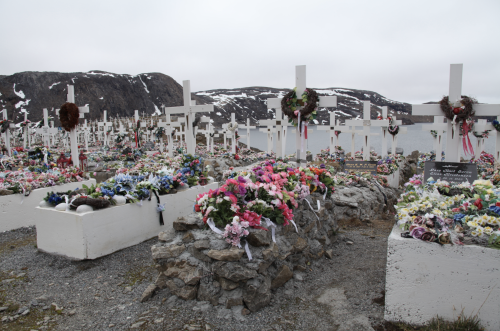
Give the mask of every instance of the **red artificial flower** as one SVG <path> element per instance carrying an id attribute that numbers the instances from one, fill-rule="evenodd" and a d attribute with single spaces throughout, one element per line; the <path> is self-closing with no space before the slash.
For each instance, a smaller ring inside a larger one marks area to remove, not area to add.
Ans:
<path id="1" fill-rule="evenodd" d="M 483 207 L 482 203 L 481 203 L 482 201 L 479 197 L 474 203 L 474 205 L 479 209 L 477 210 L 481 210 Z"/>
<path id="2" fill-rule="evenodd" d="M 500 202 L 496 202 L 495 206 L 496 205 L 498 207 L 500 207 Z"/>
<path id="3" fill-rule="evenodd" d="M 201 212 L 201 210 L 200 205 L 196 204 L 195 205 L 195 211 L 197 212 Z"/>
<path id="4" fill-rule="evenodd" d="M 234 158 L 235 160 L 239 160 L 240 158 L 238 154 L 235 154 Z"/>

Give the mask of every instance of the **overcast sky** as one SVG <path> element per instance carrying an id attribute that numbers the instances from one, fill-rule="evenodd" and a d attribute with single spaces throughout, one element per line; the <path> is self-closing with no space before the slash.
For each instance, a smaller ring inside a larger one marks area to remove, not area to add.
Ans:
<path id="1" fill-rule="evenodd" d="M 394 100 L 415 103 L 437 100 L 448 94 L 449 64 L 464 63 L 462 92 L 485 103 L 500 103 L 500 0 L 449 1 L 437 0 L 294 1 L 257 0 L 249 1 L 232 0 L 224 1 L 152 1 L 100 0 L 96 1 L 0 0 L 1 20 L 0 74 L 5 75 L 26 71 L 82 72 L 96 70 L 125 74 L 159 72 L 169 75 L 178 82 L 190 79 L 192 91 L 253 86 L 294 88 L 295 65 L 307 65 L 307 87 L 339 87 L 372 90 Z"/>

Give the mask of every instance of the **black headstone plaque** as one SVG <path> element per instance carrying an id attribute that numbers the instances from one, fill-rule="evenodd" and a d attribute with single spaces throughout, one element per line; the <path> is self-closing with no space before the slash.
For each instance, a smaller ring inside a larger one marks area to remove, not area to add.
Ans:
<path id="1" fill-rule="evenodd" d="M 368 172 L 374 175 L 378 174 L 377 173 L 377 161 L 345 161 L 344 170 L 344 172 L 348 173 L 351 172 Z"/>
<path id="2" fill-rule="evenodd" d="M 465 163 L 443 162 L 434 162 L 426 161 L 424 169 L 424 181 L 427 182 L 427 179 L 431 177 L 436 181 L 439 179 L 450 183 L 454 183 L 459 184 L 467 181 L 472 184 L 472 182 L 478 178 L 477 171 L 477 164 Z"/>

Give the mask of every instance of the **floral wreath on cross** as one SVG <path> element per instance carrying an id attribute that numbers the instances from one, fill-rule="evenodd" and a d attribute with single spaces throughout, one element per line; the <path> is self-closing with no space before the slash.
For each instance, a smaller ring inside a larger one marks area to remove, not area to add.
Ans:
<path id="1" fill-rule="evenodd" d="M 227 128 L 228 128 L 229 131 L 234 132 L 238 127 L 238 123 L 229 123 Z"/>
<path id="2" fill-rule="evenodd" d="M 388 127 L 388 131 L 391 135 L 396 136 L 399 132 L 399 126 L 395 125 L 391 125 Z"/>
<path id="3" fill-rule="evenodd" d="M 318 94 L 312 89 L 306 88 L 303 93 L 300 100 L 298 100 L 295 87 L 292 91 L 286 94 L 283 98 L 281 102 L 281 106 L 283 113 L 289 117 L 289 122 L 296 126 L 298 125 L 298 119 L 299 113 L 304 121 L 308 121 L 312 119 L 316 119 L 317 115 L 317 110 L 319 99 Z M 302 107 L 302 109 L 298 110 L 299 107 Z"/>
<path id="4" fill-rule="evenodd" d="M 109 135 L 112 131 L 112 129 L 109 129 L 106 133 L 106 135 Z"/>
<path id="5" fill-rule="evenodd" d="M 478 103 L 476 99 L 466 96 L 462 95 L 461 99 L 452 104 L 449 100 L 448 96 L 443 97 L 439 104 L 440 104 L 440 108 L 444 113 L 447 119 L 448 119 L 454 124 L 460 124 L 460 130 L 459 134 L 464 136 L 463 143 L 463 147 L 465 154 L 469 153 L 472 155 L 474 154 L 473 150 L 472 145 L 468 136 L 468 133 L 472 131 L 474 123 L 473 118 L 475 112 L 473 109 L 473 105 Z M 454 126 L 452 126 L 452 132 L 454 135 Z"/>
<path id="6" fill-rule="evenodd" d="M 155 136 L 159 139 L 164 133 L 164 127 L 157 127 L 155 132 Z"/>
<path id="7" fill-rule="evenodd" d="M 28 125 L 32 122 L 30 120 L 26 120 L 20 123 L 20 125 L 21 128 L 28 126 L 30 126 Z"/>
<path id="8" fill-rule="evenodd" d="M 79 111 L 77 106 L 73 103 L 66 102 L 66 103 L 62 105 L 59 111 L 59 119 L 63 128 L 68 132 L 75 128 L 78 124 L 79 120 Z"/>
<path id="9" fill-rule="evenodd" d="M 8 120 L 3 119 L 5 120 L 0 120 L 0 127 L 1 133 L 5 133 L 9 127 L 11 122 L 12 121 Z"/>
<path id="10" fill-rule="evenodd" d="M 155 126 L 151 125 L 152 126 L 148 126 L 147 128 L 149 131 L 153 131 L 155 128 Z"/>
<path id="11" fill-rule="evenodd" d="M 489 137 L 489 132 L 492 130 L 486 130 L 482 132 L 473 131 L 473 135 L 478 138 L 483 138 L 485 139 Z"/>
<path id="12" fill-rule="evenodd" d="M 126 135 L 127 134 L 122 133 L 118 133 L 116 136 L 115 141 L 118 145 L 119 144 L 125 139 Z"/>

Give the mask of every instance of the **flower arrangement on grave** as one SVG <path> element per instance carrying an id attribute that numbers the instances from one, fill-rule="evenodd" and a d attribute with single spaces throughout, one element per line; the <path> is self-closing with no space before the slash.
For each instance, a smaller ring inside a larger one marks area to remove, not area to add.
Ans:
<path id="1" fill-rule="evenodd" d="M 156 128 L 155 127 L 154 125 L 149 125 L 148 127 L 147 125 L 147 130 L 152 131 Z"/>
<path id="2" fill-rule="evenodd" d="M 0 120 L 0 131 L 1 133 L 5 133 L 10 126 L 11 121 L 10 120 L 2 119 L 4 120 Z"/>
<path id="3" fill-rule="evenodd" d="M 63 128 L 68 132 L 75 128 L 78 124 L 79 120 L 79 111 L 77 105 L 73 103 L 66 102 L 66 103 L 62 105 L 59 111 L 59 119 Z"/>
<path id="4" fill-rule="evenodd" d="M 377 162 L 377 173 L 383 175 L 388 175 L 392 174 L 398 170 L 399 166 L 397 161 L 394 157 L 390 156 L 386 156 L 386 157 L 382 159 Z"/>
<path id="5" fill-rule="evenodd" d="M 475 115 L 475 111 L 473 109 L 473 105 L 478 103 L 476 99 L 465 96 L 462 96 L 461 99 L 452 104 L 449 100 L 449 96 L 445 96 L 439 103 L 441 109 L 444 113 L 447 118 L 453 123 L 452 129 L 454 135 L 455 129 L 455 125 L 460 124 L 460 134 L 464 135 L 463 144 L 463 148 L 466 155 L 469 153 L 474 154 L 471 142 L 468 134 L 472 129 L 474 124 L 473 117 Z"/>
<path id="6" fill-rule="evenodd" d="M 500 248 L 497 246 L 500 222 L 500 190 L 489 180 L 476 180 L 473 184 L 465 183 L 451 186 L 448 182 L 431 180 L 424 185 L 421 180 L 421 176 L 414 176 L 406 187 L 406 192 L 398 198 L 396 221 L 404 231 L 403 236 L 441 244 L 455 244 L 460 245 L 467 243 L 489 245 L 494 248 Z"/>
<path id="7" fill-rule="evenodd" d="M 493 174 L 495 170 L 495 161 L 494 156 L 483 151 L 477 159 L 474 156 L 469 162 L 477 165 L 478 171 L 478 175 L 483 179 L 490 179 Z"/>
<path id="8" fill-rule="evenodd" d="M 203 159 L 198 156 L 194 156 L 190 154 L 182 154 L 181 164 L 182 168 L 181 167 L 180 172 L 188 178 L 188 183 L 190 187 L 198 184 L 198 176 L 202 173 L 203 169 L 202 170 L 203 164 Z"/>
<path id="9" fill-rule="evenodd" d="M 318 94 L 312 89 L 306 88 L 301 96 L 301 100 L 297 99 L 296 86 L 292 91 L 286 94 L 281 101 L 281 105 L 283 113 L 289 117 L 289 122 L 296 126 L 298 126 L 302 122 L 306 123 L 310 120 L 316 119 L 317 115 L 317 108 L 319 100 Z M 305 131 L 306 137 L 307 135 L 307 131 Z M 298 109 L 299 107 L 303 107 L 299 110 Z"/>
<path id="10" fill-rule="evenodd" d="M 66 195 L 68 195 L 73 191 L 69 190 L 66 192 L 54 192 L 52 191 L 47 193 L 46 197 L 43 200 L 54 206 L 55 206 L 61 203 L 65 202 L 64 197 Z"/>
<path id="11" fill-rule="evenodd" d="M 339 134 L 340 136 L 341 131 L 334 131 L 335 136 L 338 138 L 339 138 Z"/>
<path id="12" fill-rule="evenodd" d="M 437 132 L 436 130 L 431 130 L 430 133 L 431 134 L 433 138 L 437 138 L 438 133 Z"/>
<path id="13" fill-rule="evenodd" d="M 44 172 L 25 171 L 23 170 L 11 171 L 7 170 L 0 173 L 0 189 L 6 189 L 14 191 L 14 193 L 26 193 L 39 188 L 47 187 L 64 184 L 72 182 L 79 182 L 84 180 L 87 178 L 85 174 L 76 167 L 71 166 L 65 169 L 61 169 L 54 167 Z"/>
<path id="14" fill-rule="evenodd" d="M 109 135 L 112 131 L 111 127 L 106 133 L 107 136 L 109 136 Z"/>

